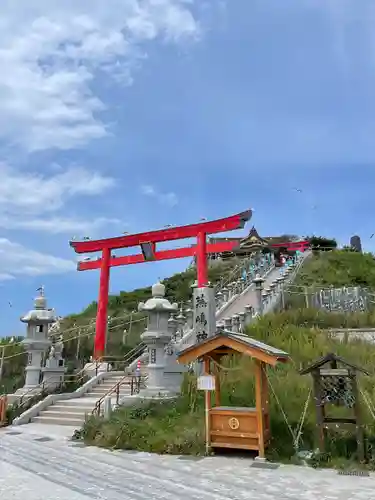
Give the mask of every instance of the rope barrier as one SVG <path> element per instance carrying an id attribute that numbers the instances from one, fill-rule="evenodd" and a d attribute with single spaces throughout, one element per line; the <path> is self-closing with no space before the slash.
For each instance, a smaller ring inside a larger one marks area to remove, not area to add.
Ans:
<path id="1" fill-rule="evenodd" d="M 144 318 L 140 318 L 140 319 L 122 323 L 118 325 L 108 327 L 108 331 L 110 331 L 130 324 L 138 323 L 144 321 L 146 321 L 146 317 Z M 79 338 L 86 337 L 93 335 L 95 333 L 93 330 L 92 332 L 88 332 L 80 335 L 80 336 L 68 338 L 63 340 L 62 344 L 66 344 L 68 342 L 79 339 Z M 26 352 L 22 351 L 9 356 L 4 357 L 3 359 L 4 361 L 22 355 L 26 354 L 24 353 Z M 10 344 L 11 346 L 14 344 Z"/>

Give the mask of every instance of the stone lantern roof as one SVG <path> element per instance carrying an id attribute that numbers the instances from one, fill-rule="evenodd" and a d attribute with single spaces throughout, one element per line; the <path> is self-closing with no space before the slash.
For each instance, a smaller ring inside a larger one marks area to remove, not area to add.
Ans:
<path id="1" fill-rule="evenodd" d="M 165 298 L 165 287 L 162 283 L 158 282 L 152 286 L 152 298 L 148 299 L 146 303 L 142 302 L 138 305 L 138 312 L 159 311 L 163 311 L 171 313 L 173 312 L 177 312 L 178 308 L 177 303 L 171 304 L 169 300 Z"/>
<path id="2" fill-rule="evenodd" d="M 34 308 L 20 318 L 21 322 L 28 323 L 38 323 L 51 324 L 56 322 L 57 320 L 54 309 L 47 308 L 47 302 L 46 298 L 44 294 L 44 289 L 42 286 L 39 290 L 39 294 L 34 300 Z"/>

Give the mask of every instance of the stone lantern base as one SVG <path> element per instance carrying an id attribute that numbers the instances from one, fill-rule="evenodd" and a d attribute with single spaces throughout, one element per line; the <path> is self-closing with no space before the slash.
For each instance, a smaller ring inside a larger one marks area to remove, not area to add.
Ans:
<path id="1" fill-rule="evenodd" d="M 42 369 L 43 377 L 43 389 L 49 392 L 54 391 L 60 387 L 64 381 L 64 376 L 65 370 L 64 366 L 58 366 L 54 367 L 46 367 Z"/>

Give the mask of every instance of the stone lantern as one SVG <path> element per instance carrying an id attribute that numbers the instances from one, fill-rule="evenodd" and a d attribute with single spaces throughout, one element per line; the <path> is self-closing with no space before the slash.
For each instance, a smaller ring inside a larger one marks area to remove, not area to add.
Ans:
<path id="1" fill-rule="evenodd" d="M 53 324 L 57 321 L 54 310 L 47 308 L 47 302 L 44 293 L 44 289 L 42 286 L 38 291 L 40 292 L 39 296 L 34 299 L 34 309 L 30 311 L 19 319 L 23 322 L 27 324 L 27 330 L 26 337 L 22 342 L 28 355 L 27 364 L 25 371 L 25 384 L 21 391 L 27 391 L 33 388 L 37 388 L 41 381 L 41 375 L 45 353 L 50 346 L 51 342 L 48 337 L 49 326 Z"/>
<path id="2" fill-rule="evenodd" d="M 253 278 L 253 282 L 255 285 L 255 289 L 256 305 L 255 309 L 258 314 L 261 315 L 263 314 L 263 300 L 262 296 L 264 279 L 263 279 L 258 273 L 254 279 Z"/>
<path id="3" fill-rule="evenodd" d="M 141 338 L 148 348 L 149 360 L 147 368 L 148 375 L 147 384 L 147 388 L 140 391 L 140 396 L 147 397 L 161 397 L 170 394 L 167 381 L 165 376 L 166 362 L 166 356 L 170 356 L 168 347 L 171 341 L 171 334 L 168 322 L 170 316 L 178 311 L 178 305 L 170 303 L 165 297 L 165 286 L 161 283 L 157 283 L 152 286 L 152 298 L 143 303 L 139 303 L 138 311 L 148 313 L 148 322 L 147 327 Z"/>

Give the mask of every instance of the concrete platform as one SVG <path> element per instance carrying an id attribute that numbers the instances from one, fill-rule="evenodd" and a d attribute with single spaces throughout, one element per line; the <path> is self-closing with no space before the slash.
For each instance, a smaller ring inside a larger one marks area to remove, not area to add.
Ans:
<path id="1" fill-rule="evenodd" d="M 316 470 L 304 467 L 284 466 L 272 470 L 253 468 L 251 459 L 221 457 L 197 458 L 191 457 L 161 456 L 145 453 L 118 451 L 113 452 L 93 447 L 83 447 L 68 440 L 63 426 L 56 427 L 39 424 L 9 427 L 0 432 L 0 496 L 5 499 L 20 500 L 94 500 L 269 500 L 375 500 L 375 474 L 365 477 L 340 476 L 334 470 Z"/>

